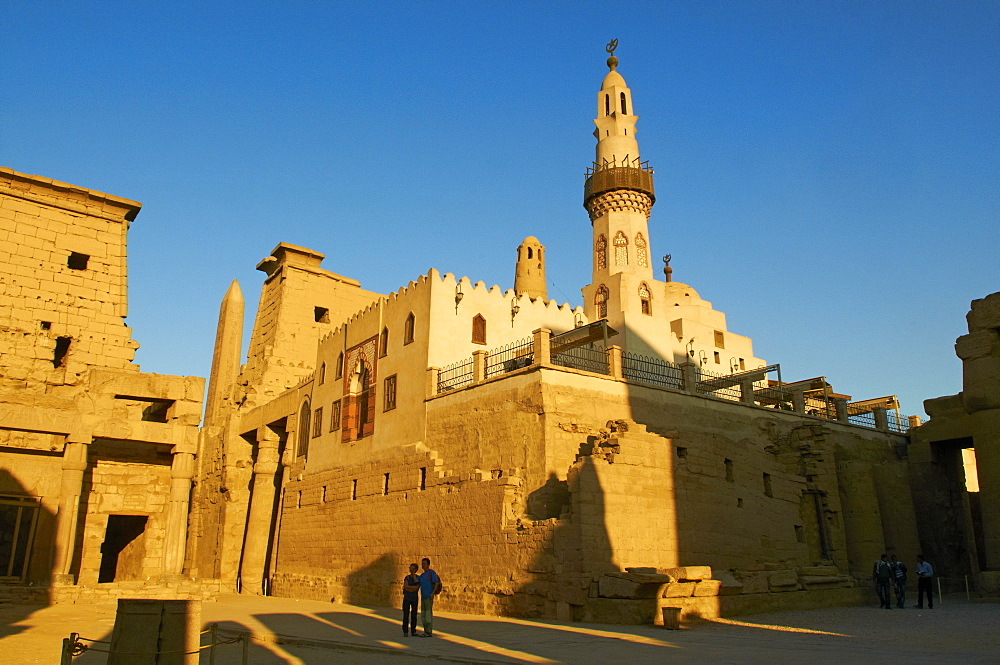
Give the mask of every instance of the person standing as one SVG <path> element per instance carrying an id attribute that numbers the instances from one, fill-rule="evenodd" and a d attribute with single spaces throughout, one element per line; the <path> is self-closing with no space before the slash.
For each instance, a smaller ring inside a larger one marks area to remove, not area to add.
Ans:
<path id="1" fill-rule="evenodd" d="M 916 606 L 919 610 L 923 608 L 923 597 L 926 592 L 929 609 L 933 609 L 932 578 L 934 574 L 933 569 L 930 563 L 924 560 L 923 555 L 917 555 L 918 595 L 918 605 Z"/>
<path id="2" fill-rule="evenodd" d="M 893 574 L 893 580 L 897 604 L 897 608 L 904 609 L 905 607 L 906 578 L 907 568 L 905 564 L 897 560 L 897 557 L 894 553 L 890 558 L 890 564 Z"/>
<path id="3" fill-rule="evenodd" d="M 893 572 L 887 555 L 883 553 L 878 561 L 875 562 L 873 570 L 873 580 L 876 586 L 877 593 L 880 600 L 880 608 L 891 609 L 890 586 L 893 576 Z"/>
<path id="4" fill-rule="evenodd" d="M 424 631 L 421 637 L 433 637 L 433 598 L 442 591 L 442 584 L 439 576 L 430 566 L 430 559 L 425 557 L 420 561 L 423 571 L 419 577 L 421 601 L 421 621 Z"/>
<path id="5" fill-rule="evenodd" d="M 420 588 L 420 577 L 416 574 L 419 566 L 415 563 L 409 564 L 409 574 L 404 577 L 402 589 L 403 593 L 403 610 L 402 628 L 404 637 L 411 635 L 416 636 L 417 613 L 418 607 L 418 595 Z"/>

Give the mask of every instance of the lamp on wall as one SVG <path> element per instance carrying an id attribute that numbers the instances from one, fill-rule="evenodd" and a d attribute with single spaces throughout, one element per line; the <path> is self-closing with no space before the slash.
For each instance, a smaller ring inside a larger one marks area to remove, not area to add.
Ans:
<path id="1" fill-rule="evenodd" d="M 696 338 L 692 337 L 687 344 L 688 354 L 689 357 L 693 358 L 695 356 L 694 343 Z"/>
<path id="2" fill-rule="evenodd" d="M 464 293 L 462 291 L 461 280 L 456 284 L 455 297 L 455 309 L 457 314 L 458 307 L 460 303 L 464 297 Z"/>
<path id="3" fill-rule="evenodd" d="M 584 325 L 584 318 L 582 312 L 575 312 L 574 317 L 574 328 L 578 328 Z"/>
<path id="4" fill-rule="evenodd" d="M 513 326 L 514 319 L 518 313 L 520 309 L 519 305 L 517 303 L 517 296 L 513 296 L 511 303 L 511 308 L 512 328 Z"/>

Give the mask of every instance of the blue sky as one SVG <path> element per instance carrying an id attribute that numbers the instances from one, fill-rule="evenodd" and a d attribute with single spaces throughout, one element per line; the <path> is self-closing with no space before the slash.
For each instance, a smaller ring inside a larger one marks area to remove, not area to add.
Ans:
<path id="1" fill-rule="evenodd" d="M 604 44 L 618 37 L 620 69 L 633 92 L 641 152 L 656 170 L 658 200 L 649 224 L 653 256 L 672 253 L 674 274 L 727 314 L 729 329 L 754 338 L 756 355 L 781 364 L 785 380 L 826 375 L 836 389 L 860 399 L 898 393 L 904 413 L 922 413 L 922 400 L 961 390 L 961 366 L 952 349 L 971 300 L 1000 290 L 1000 82 L 1000 2 L 368 2 L 9 2 L 0 5 L 0 165 L 139 200 L 145 205 L 130 233 L 130 317 L 144 372 L 207 375 L 219 302 L 231 279 L 239 278 L 249 304 L 247 335 L 263 275 L 253 268 L 281 240 L 325 252 L 324 266 L 380 293 L 393 290 L 433 268 L 510 288 L 516 247 L 527 234 L 547 245 L 551 297 L 576 304 L 590 275 L 590 226 L 581 202 L 584 169 L 593 158 L 594 97 L 606 70 Z"/>

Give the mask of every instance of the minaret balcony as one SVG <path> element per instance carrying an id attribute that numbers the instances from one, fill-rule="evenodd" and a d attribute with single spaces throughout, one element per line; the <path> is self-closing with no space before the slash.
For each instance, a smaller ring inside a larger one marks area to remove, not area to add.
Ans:
<path id="1" fill-rule="evenodd" d="M 587 169 L 587 177 L 585 182 L 584 203 L 585 207 L 593 198 L 610 191 L 625 189 L 646 193 L 655 203 L 655 198 L 653 182 L 653 169 L 648 166 L 648 162 L 633 162 L 630 166 L 602 165 L 596 163 L 591 167 Z"/>

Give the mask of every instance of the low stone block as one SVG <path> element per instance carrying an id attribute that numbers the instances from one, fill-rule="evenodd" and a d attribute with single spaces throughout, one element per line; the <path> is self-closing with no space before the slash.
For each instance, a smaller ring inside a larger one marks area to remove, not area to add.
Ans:
<path id="1" fill-rule="evenodd" d="M 657 573 L 668 575 L 679 581 L 699 581 L 705 579 L 712 579 L 712 571 L 710 566 L 687 566 L 685 567 L 680 567 L 661 569 L 657 569 Z"/>
<path id="2" fill-rule="evenodd" d="M 655 574 L 659 571 L 654 567 L 626 567 L 625 571 L 629 573 Z"/>
<path id="3" fill-rule="evenodd" d="M 768 576 L 764 575 L 755 575 L 744 578 L 742 592 L 743 594 L 764 593 L 769 591 Z"/>
<path id="4" fill-rule="evenodd" d="M 798 579 L 807 589 L 826 588 L 845 586 L 847 582 L 847 577 L 838 575 L 803 575 Z"/>
<path id="5" fill-rule="evenodd" d="M 675 582 L 666 585 L 661 596 L 667 598 L 689 597 L 693 595 L 697 582 Z"/>
<path id="6" fill-rule="evenodd" d="M 769 587 L 771 591 L 789 591 L 798 589 L 799 585 L 798 576 L 795 570 L 784 570 L 772 573 L 768 579 Z"/>
<path id="7" fill-rule="evenodd" d="M 722 586 L 722 582 L 718 580 L 702 580 L 696 584 L 693 595 L 697 597 L 717 596 Z"/>

